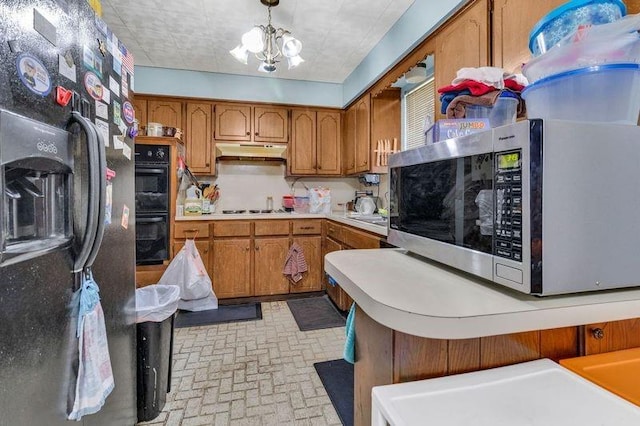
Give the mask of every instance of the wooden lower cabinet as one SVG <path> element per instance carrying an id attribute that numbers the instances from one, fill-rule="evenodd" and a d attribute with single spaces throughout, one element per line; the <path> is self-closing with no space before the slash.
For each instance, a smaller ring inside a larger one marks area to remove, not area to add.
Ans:
<path id="1" fill-rule="evenodd" d="M 242 239 L 235 239 L 213 240 L 212 247 L 214 253 L 213 258 L 211 275 L 215 294 L 219 299 L 239 297 L 246 297 L 254 295 L 251 283 L 251 238 L 244 238 Z"/>
<path id="2" fill-rule="evenodd" d="M 289 292 L 289 280 L 283 275 L 283 266 L 287 256 L 289 248 L 289 237 L 275 237 L 273 238 L 256 238 L 254 241 L 254 292 L 255 296 L 285 294 Z"/>
<path id="3" fill-rule="evenodd" d="M 544 358 L 556 360 L 578 356 L 640 347 L 640 318 L 605 323 L 526 332 L 459 340 L 432 339 L 414 336 L 390 329 L 378 323 L 358 307 L 355 320 L 356 338 L 356 361 L 354 371 L 354 424 L 358 426 L 371 425 L 371 388 L 375 386 L 433 378 L 503 366 Z"/>
<path id="4" fill-rule="evenodd" d="M 308 272 L 304 274 L 302 279 L 296 283 L 291 283 L 289 290 L 292 293 L 296 293 L 316 291 L 320 291 L 322 287 L 321 285 L 323 268 L 322 257 L 322 236 L 308 236 L 306 237 L 299 237 L 293 238 L 293 242 L 295 242 L 301 246 L 304 253 L 305 259 L 308 265 Z"/>

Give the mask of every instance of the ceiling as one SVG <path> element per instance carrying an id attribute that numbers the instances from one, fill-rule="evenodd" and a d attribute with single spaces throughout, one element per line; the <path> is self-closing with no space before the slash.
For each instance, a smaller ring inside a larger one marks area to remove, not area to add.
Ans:
<path id="1" fill-rule="evenodd" d="M 248 65 L 240 64 L 228 52 L 239 44 L 242 34 L 255 25 L 267 25 L 267 8 L 257 0 L 184 0 L 178 1 L 156 0 L 102 0 L 103 19 L 115 33 L 134 54 L 136 65 L 245 75 L 264 76 L 268 75 L 257 70 L 260 61 L 250 55 Z M 287 70 L 286 59 L 271 76 L 290 79 L 342 83 L 415 0 L 281 0 L 278 6 L 272 8 L 272 24 L 290 31 L 303 45 L 301 55 L 306 61 L 294 70 Z"/>

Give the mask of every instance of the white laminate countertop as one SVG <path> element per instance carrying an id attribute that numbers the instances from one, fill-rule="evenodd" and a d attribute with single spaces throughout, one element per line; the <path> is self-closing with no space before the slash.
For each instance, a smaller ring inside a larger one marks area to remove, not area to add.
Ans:
<path id="1" fill-rule="evenodd" d="M 233 214 L 227 214 L 216 213 L 196 216 L 176 216 L 174 221 L 203 221 L 226 220 L 249 220 L 272 219 L 329 219 L 357 228 L 371 232 L 381 236 L 387 236 L 387 227 L 357 220 L 347 216 L 343 213 L 322 214 L 300 213 L 273 213 L 253 214 L 249 213 Z"/>
<path id="2" fill-rule="evenodd" d="M 441 339 L 457 339 L 472 338 L 570 326 L 640 317 L 640 288 L 543 297 L 529 296 L 470 276 L 409 255 L 399 249 L 373 249 L 369 250 L 344 250 L 327 254 L 325 258 L 325 269 L 370 317 L 386 327 L 416 336 Z"/>

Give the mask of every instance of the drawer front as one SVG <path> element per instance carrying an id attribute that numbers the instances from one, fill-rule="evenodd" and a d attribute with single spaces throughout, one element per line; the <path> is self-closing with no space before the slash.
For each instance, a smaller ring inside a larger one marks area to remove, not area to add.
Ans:
<path id="1" fill-rule="evenodd" d="M 289 235 L 289 220 L 256 220 L 254 223 L 255 229 L 254 227 L 255 236 L 280 235 Z"/>
<path id="2" fill-rule="evenodd" d="M 344 228 L 342 233 L 343 237 L 342 241 L 348 246 L 355 249 L 363 249 L 380 248 L 380 238 L 356 230 Z"/>
<path id="3" fill-rule="evenodd" d="M 327 237 L 330 237 L 337 241 L 342 241 L 343 237 L 343 227 L 334 222 L 328 221 L 327 222 Z"/>
<path id="4" fill-rule="evenodd" d="M 216 221 L 213 226 L 213 235 L 216 237 L 224 237 L 247 236 L 251 236 L 251 222 L 247 221 Z"/>
<path id="5" fill-rule="evenodd" d="M 292 231 L 293 235 L 310 234 L 321 234 L 321 220 L 293 220 Z"/>
<path id="6" fill-rule="evenodd" d="M 209 237 L 209 222 L 175 222 L 175 234 L 174 238 L 178 239 L 185 238 L 205 238 Z"/>

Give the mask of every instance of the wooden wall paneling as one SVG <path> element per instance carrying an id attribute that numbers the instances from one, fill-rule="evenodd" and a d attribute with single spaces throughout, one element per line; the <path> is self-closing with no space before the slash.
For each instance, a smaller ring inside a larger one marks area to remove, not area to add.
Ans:
<path id="1" fill-rule="evenodd" d="M 589 324 L 584 327 L 585 339 L 585 355 L 595 354 L 640 347 L 640 318 L 626 320 Z M 603 334 L 597 334 L 595 330 L 601 330 Z"/>
<path id="2" fill-rule="evenodd" d="M 355 354 L 356 360 L 354 368 L 354 426 L 371 426 L 371 391 L 374 386 L 393 384 L 393 331 L 371 319 L 359 306 L 356 310 L 355 325 L 356 335 Z"/>
<path id="3" fill-rule="evenodd" d="M 528 46 L 530 31 L 541 18 L 555 8 L 567 2 L 564 0 L 539 0 L 533 1 L 513 0 L 493 0 L 492 27 L 493 66 L 501 67 L 510 72 L 521 72 L 521 66 L 530 60 L 531 56 Z"/>
<path id="4" fill-rule="evenodd" d="M 530 332 L 516 333 L 507 335 L 483 337 L 481 339 L 480 368 L 484 369 L 497 367 L 538 359 L 540 358 L 540 334 L 537 330 Z"/>
<path id="5" fill-rule="evenodd" d="M 578 327 L 566 327 L 562 328 L 540 331 L 540 357 L 545 358 L 549 358 L 557 362 L 561 359 L 575 357 L 580 355 Z"/>
<path id="6" fill-rule="evenodd" d="M 448 340 L 448 360 L 447 375 L 464 373 L 479 370 L 480 368 L 480 341 L 479 337 L 474 339 L 470 339 Z"/>
<path id="7" fill-rule="evenodd" d="M 399 383 L 443 376 L 447 374 L 447 340 L 422 338 L 396 331 L 394 331 L 394 354 L 393 377 L 394 383 Z"/>
<path id="8" fill-rule="evenodd" d="M 456 76 L 457 70 L 464 67 L 477 67 L 489 65 L 489 0 L 478 0 L 456 18 L 448 22 L 435 36 L 435 89 L 449 84 Z M 436 110 L 437 118 L 444 118 L 440 112 L 440 101 L 436 96 Z"/>
<path id="9" fill-rule="evenodd" d="M 340 175 L 342 171 L 341 168 L 341 135 L 342 131 L 341 124 L 341 113 L 338 111 L 317 111 L 317 170 L 318 174 L 327 175 Z"/>

